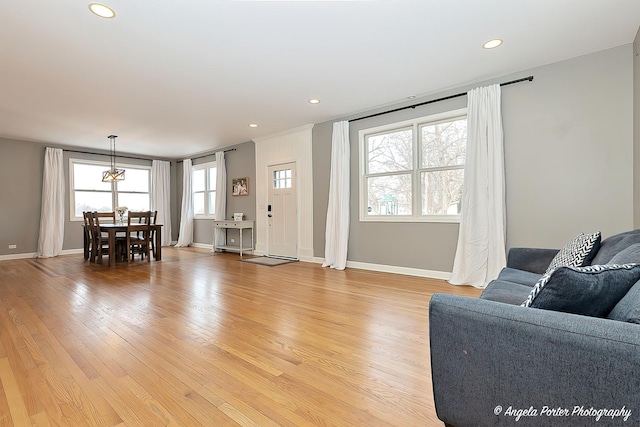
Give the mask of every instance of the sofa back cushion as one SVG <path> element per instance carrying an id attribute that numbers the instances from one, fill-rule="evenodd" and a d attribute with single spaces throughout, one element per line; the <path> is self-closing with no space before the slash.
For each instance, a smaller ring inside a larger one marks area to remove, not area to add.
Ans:
<path id="1" fill-rule="evenodd" d="M 640 228 L 615 235 L 602 240 L 599 249 L 591 263 L 593 265 L 610 264 L 613 257 L 633 244 L 640 243 Z"/>
<path id="2" fill-rule="evenodd" d="M 606 317 L 631 288 L 640 278 L 640 264 L 612 265 L 598 265 L 583 267 L 559 267 L 544 275 L 532 289 L 530 294 L 521 305 L 525 307 L 538 308 L 597 317 Z"/>
<path id="3" fill-rule="evenodd" d="M 640 282 L 639 280 L 615 306 L 608 315 L 607 318 L 609 319 L 632 323 L 640 324 Z"/>
<path id="4" fill-rule="evenodd" d="M 616 254 L 609 262 L 609 264 L 617 264 L 636 263 L 640 263 L 640 243 L 636 243 L 624 249 Z"/>

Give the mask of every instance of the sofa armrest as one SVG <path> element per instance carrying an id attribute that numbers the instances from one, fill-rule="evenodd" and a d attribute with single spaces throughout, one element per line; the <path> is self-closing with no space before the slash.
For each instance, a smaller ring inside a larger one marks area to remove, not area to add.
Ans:
<path id="1" fill-rule="evenodd" d="M 591 425 L 640 425 L 640 325 L 537 309 L 525 308 L 497 302 L 437 293 L 431 298 L 429 315 L 432 380 L 436 410 L 439 419 L 451 426 L 510 425 L 527 426 L 550 425 L 586 426 Z M 573 413 L 576 407 L 600 409 L 625 409 L 632 411 L 626 421 L 621 417 L 613 418 L 581 416 Z M 570 415 L 553 417 L 541 413 L 545 408 L 568 409 Z M 516 422 L 514 410 L 534 408 L 538 415 L 523 416 Z"/>
<path id="2" fill-rule="evenodd" d="M 557 249 L 525 248 L 511 248 L 508 253 L 507 260 L 507 267 L 531 272 L 539 274 L 544 274 L 549 265 L 555 256 L 560 251 Z"/>

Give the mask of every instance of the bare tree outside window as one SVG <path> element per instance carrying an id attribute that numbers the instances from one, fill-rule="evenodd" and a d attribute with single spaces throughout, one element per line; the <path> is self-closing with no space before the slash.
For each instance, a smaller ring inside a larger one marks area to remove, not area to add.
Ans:
<path id="1" fill-rule="evenodd" d="M 466 119 L 421 126 L 421 155 L 422 163 L 421 167 L 422 209 L 422 215 L 451 215 L 460 213 L 466 149 L 467 129 L 467 123 Z"/>

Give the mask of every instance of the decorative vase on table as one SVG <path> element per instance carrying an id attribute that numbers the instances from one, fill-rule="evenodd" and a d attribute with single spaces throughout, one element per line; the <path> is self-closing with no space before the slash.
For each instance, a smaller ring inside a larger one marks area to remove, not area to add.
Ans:
<path id="1" fill-rule="evenodd" d="M 124 224 L 124 216 L 127 210 L 127 207 L 123 206 L 119 207 L 115 207 L 117 208 L 115 210 L 118 215 L 118 223 L 120 224 Z"/>

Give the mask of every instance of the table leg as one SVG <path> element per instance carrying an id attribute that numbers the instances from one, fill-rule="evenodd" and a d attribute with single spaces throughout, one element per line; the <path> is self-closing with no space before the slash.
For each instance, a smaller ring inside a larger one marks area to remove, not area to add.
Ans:
<path id="1" fill-rule="evenodd" d="M 162 243 L 161 228 L 157 229 L 156 228 L 155 237 L 155 247 L 156 251 L 155 258 L 156 261 L 160 261 L 162 258 Z"/>
<path id="2" fill-rule="evenodd" d="M 83 235 L 84 255 L 84 260 L 88 260 L 90 256 L 89 251 L 89 239 L 87 227 L 83 228 Z"/>
<path id="3" fill-rule="evenodd" d="M 243 230 L 241 227 L 239 231 L 240 233 L 239 243 L 240 245 L 240 258 L 242 258 L 243 254 Z"/>
<path id="4" fill-rule="evenodd" d="M 116 263 L 115 250 L 116 241 L 115 236 L 116 238 L 116 232 L 115 228 L 109 228 L 108 231 L 108 236 L 109 256 L 108 254 L 109 262 L 109 267 L 114 267 Z"/>

